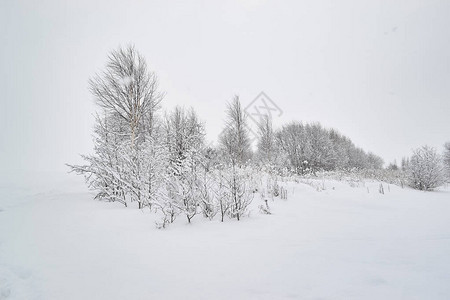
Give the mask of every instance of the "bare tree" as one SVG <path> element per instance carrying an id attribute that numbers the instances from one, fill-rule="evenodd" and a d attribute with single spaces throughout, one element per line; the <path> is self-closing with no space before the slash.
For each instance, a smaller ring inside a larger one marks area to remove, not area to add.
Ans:
<path id="1" fill-rule="evenodd" d="M 140 208 L 151 205 L 155 198 L 163 175 L 161 171 L 164 152 L 159 147 L 160 142 L 157 136 L 152 136 L 158 131 L 155 123 L 157 110 L 163 97 L 162 93 L 158 92 L 156 75 L 148 71 L 145 59 L 131 46 L 124 49 L 120 48 L 111 52 L 105 71 L 89 80 L 89 86 L 97 104 L 102 110 L 103 118 L 97 117 L 95 144 L 95 154 L 90 156 L 82 156 L 88 164 L 83 166 L 70 166 L 72 170 L 85 175 L 91 187 L 99 190 L 97 198 L 108 199 L 112 201 L 119 201 L 127 205 L 127 200 L 137 201 Z"/>
<path id="2" fill-rule="evenodd" d="M 226 168 L 223 173 L 225 185 L 227 186 L 229 205 L 226 206 L 230 217 L 240 219 L 242 215 L 246 212 L 248 206 L 251 202 L 252 198 L 248 192 L 249 190 L 246 173 L 244 166 L 251 157 L 252 153 L 249 135 L 247 128 L 246 117 L 238 97 L 236 96 L 231 103 L 228 104 L 227 113 L 226 126 L 220 138 L 221 147 L 226 161 Z"/>
<path id="3" fill-rule="evenodd" d="M 214 198 L 219 210 L 221 218 L 221 222 L 223 222 L 224 218 L 227 214 L 231 204 L 230 197 L 229 186 L 226 182 L 224 172 L 221 168 L 217 168 L 212 174 L 214 183 L 212 186 L 212 190 L 214 195 Z"/>
<path id="4" fill-rule="evenodd" d="M 430 190 L 439 186 L 444 183 L 443 165 L 441 158 L 435 149 L 427 146 L 424 146 L 413 151 L 413 154 L 410 160 L 407 172 L 408 172 L 408 175 L 410 186 L 416 189 L 423 190 Z"/>
<path id="5" fill-rule="evenodd" d="M 169 154 L 170 188 L 174 203 L 173 205 L 179 207 L 180 211 L 184 212 L 190 224 L 193 217 L 199 213 L 198 209 L 201 199 L 208 196 L 202 192 L 200 181 L 205 178 L 203 174 L 204 165 L 202 164 L 204 143 L 204 125 L 199 121 L 194 109 L 187 111 L 180 107 L 176 107 L 172 112 L 166 115 L 165 130 L 166 133 L 165 140 Z"/>
<path id="6" fill-rule="evenodd" d="M 274 129 L 273 131 L 272 121 L 271 117 L 267 115 L 263 116 L 258 124 L 258 135 L 257 154 L 257 160 L 262 167 L 268 171 L 276 165 L 281 164 L 279 161 L 280 154 L 276 143 Z"/>
<path id="7" fill-rule="evenodd" d="M 328 131 L 323 128 L 319 123 L 315 123 L 311 124 L 306 124 L 305 128 L 307 140 L 307 142 L 309 145 L 309 151 L 305 161 L 308 161 L 308 167 L 311 172 L 315 174 L 320 170 L 330 170 L 334 168 L 334 159 L 335 155 L 331 140 L 330 139 Z"/>
<path id="8" fill-rule="evenodd" d="M 149 125 L 153 122 L 154 114 L 158 107 L 163 97 L 163 93 L 158 92 L 158 82 L 155 73 L 148 71 L 145 59 L 137 52 L 133 46 L 129 46 L 111 52 L 105 71 L 100 75 L 98 74 L 89 80 L 90 89 L 95 98 L 97 104 L 109 114 L 116 116 L 124 120 L 128 126 L 131 144 L 133 147 L 140 128 L 144 128 L 145 119 Z"/>
<path id="9" fill-rule="evenodd" d="M 312 150 L 308 139 L 305 127 L 302 123 L 298 122 L 293 122 L 289 124 L 282 127 L 283 128 L 276 133 L 277 141 L 282 150 L 286 153 L 289 163 L 289 168 L 297 174 L 303 174 L 309 171 L 308 159 Z"/>
<path id="10" fill-rule="evenodd" d="M 444 150 L 443 159 L 447 173 L 447 180 L 450 181 L 450 142 L 447 142 L 444 146 Z"/>
<path id="11" fill-rule="evenodd" d="M 250 139 L 248 131 L 246 114 L 243 110 L 238 96 L 235 96 L 232 102 L 227 105 L 227 113 L 226 126 L 220 137 L 220 142 L 223 152 L 233 165 L 237 165 L 242 166 L 249 160 L 252 154 Z"/>
<path id="12" fill-rule="evenodd" d="M 94 133 L 94 147 L 95 155 L 82 155 L 82 158 L 88 163 L 85 165 L 68 165 L 72 171 L 84 176 L 87 183 L 90 188 L 98 192 L 95 198 L 112 202 L 116 201 L 122 203 L 127 207 L 127 200 L 126 196 L 128 189 L 128 183 L 125 179 L 122 170 L 124 163 L 121 153 L 122 141 L 119 135 L 113 133 L 120 131 L 120 124 L 115 123 L 113 119 L 108 118 L 97 115 Z"/>
<path id="13" fill-rule="evenodd" d="M 382 159 L 372 153 L 367 153 L 353 144 L 350 139 L 340 134 L 334 130 L 328 130 L 322 127 L 319 123 L 307 124 L 303 124 L 300 122 L 292 122 L 276 132 L 276 139 L 279 146 L 287 156 L 291 171 L 301 175 L 307 173 L 315 173 L 320 170 L 338 170 L 342 169 L 346 170 L 357 169 L 361 170 L 368 169 L 381 169 L 383 164 Z"/>

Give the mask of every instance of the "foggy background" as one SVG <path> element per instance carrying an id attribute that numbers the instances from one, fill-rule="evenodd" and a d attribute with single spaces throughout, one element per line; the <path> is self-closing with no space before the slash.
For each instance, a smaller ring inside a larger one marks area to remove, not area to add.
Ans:
<path id="1" fill-rule="evenodd" d="M 208 140 L 215 141 L 223 126 L 225 104 L 237 93 L 245 107 L 263 90 L 283 111 L 283 116 L 273 119 L 276 127 L 291 120 L 318 121 L 324 126 L 335 128 L 365 150 L 381 156 L 387 163 L 411 154 L 411 149 L 426 144 L 435 147 L 441 152 L 443 144 L 450 139 L 450 1 L 215 1 L 141 1 L 20 1 L 2 0 L 0 4 L 0 171 L 4 176 L 10 171 L 30 172 L 34 170 L 65 171 L 64 163 L 80 163 L 79 154 L 90 153 L 95 106 L 88 90 L 88 79 L 104 69 L 108 53 L 120 45 L 134 44 L 139 52 L 145 56 L 150 69 L 158 74 L 161 90 L 167 92 L 162 109 L 170 109 L 177 104 L 194 107 L 206 125 Z"/>

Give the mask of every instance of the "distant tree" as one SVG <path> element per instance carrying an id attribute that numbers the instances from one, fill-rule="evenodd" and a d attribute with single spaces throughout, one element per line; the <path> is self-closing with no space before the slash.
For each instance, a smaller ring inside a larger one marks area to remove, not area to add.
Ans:
<path id="1" fill-rule="evenodd" d="M 444 149 L 443 159 L 447 173 L 447 178 L 449 182 L 450 180 L 450 142 L 448 142 L 444 145 L 445 151 Z"/>
<path id="2" fill-rule="evenodd" d="M 345 137 L 332 128 L 329 132 L 329 136 L 333 146 L 333 151 L 334 155 L 333 162 L 333 170 L 343 170 L 349 166 L 348 145 L 352 143 Z"/>
<path id="3" fill-rule="evenodd" d="M 280 147 L 285 154 L 289 162 L 289 167 L 291 171 L 297 174 L 301 175 L 306 173 L 310 171 L 309 167 L 309 163 L 308 159 L 310 158 L 312 152 L 311 145 L 308 139 L 308 135 L 304 125 L 300 122 L 293 122 L 289 124 L 282 127 L 276 134 L 277 142 Z"/>
<path id="4" fill-rule="evenodd" d="M 255 156 L 255 160 L 260 169 L 270 173 L 276 173 L 281 171 L 285 166 L 285 162 L 286 158 L 283 152 L 277 142 L 276 138 L 276 134 L 273 128 L 272 121 L 269 115 L 264 115 L 260 120 L 258 124 L 258 136 L 257 151 Z"/>
<path id="5" fill-rule="evenodd" d="M 250 138 L 248 130 L 247 119 L 246 115 L 242 107 L 238 96 L 235 96 L 232 102 L 227 105 L 226 125 L 220 137 L 221 148 L 227 159 L 229 159 L 233 165 L 242 166 L 250 159 L 252 155 Z"/>
<path id="6" fill-rule="evenodd" d="M 203 164 L 206 170 L 206 172 L 210 172 L 214 170 L 220 163 L 219 151 L 215 147 L 211 146 L 207 146 L 203 151 Z"/>
<path id="7" fill-rule="evenodd" d="M 271 119 L 269 115 L 264 115 L 260 120 L 258 124 L 258 141 L 257 150 L 258 148 L 257 155 L 259 160 L 263 163 L 267 164 L 272 162 L 275 155 L 275 138 Z"/>
<path id="8" fill-rule="evenodd" d="M 408 169 L 409 165 L 409 158 L 407 157 L 403 157 L 401 163 L 401 169 L 402 171 L 406 171 Z"/>
<path id="9" fill-rule="evenodd" d="M 349 160 L 350 166 L 352 169 L 356 169 L 361 170 L 366 169 L 368 166 L 368 162 L 366 154 L 362 148 L 352 146 L 354 147 L 350 148 L 349 153 L 350 158 Z"/>
<path id="10" fill-rule="evenodd" d="M 439 186 L 444 183 L 444 179 L 443 166 L 441 157 L 437 153 L 435 149 L 427 146 L 424 146 L 413 151 L 413 154 L 410 159 L 409 165 L 407 170 L 409 182 L 410 186 L 416 189 L 423 190 L 430 190 Z"/>
<path id="11" fill-rule="evenodd" d="M 321 123 L 312 123 L 314 124 L 307 125 L 306 128 L 311 149 L 310 157 L 308 158 L 310 170 L 314 173 L 320 170 L 333 170 L 335 167 L 335 162 L 336 154 L 328 131 L 319 124 Z"/>
<path id="12" fill-rule="evenodd" d="M 322 127 L 319 123 L 309 124 L 303 124 L 299 122 L 293 122 L 284 126 L 276 132 L 276 140 L 277 144 L 286 156 L 291 170 L 298 174 L 315 173 L 320 170 L 349 170 L 356 169 L 360 170 L 369 169 L 381 169 L 383 165 L 383 160 L 378 156 L 372 153 L 367 153 L 353 144 L 350 139 L 341 135 L 335 130 L 328 130 Z"/>
<path id="13" fill-rule="evenodd" d="M 368 166 L 367 166 L 369 169 L 376 170 L 382 169 L 384 162 L 382 158 L 370 152 L 367 155 L 367 160 Z"/>
<path id="14" fill-rule="evenodd" d="M 390 163 L 387 168 L 388 170 L 395 171 L 399 170 L 399 168 L 395 160 L 394 162 Z"/>

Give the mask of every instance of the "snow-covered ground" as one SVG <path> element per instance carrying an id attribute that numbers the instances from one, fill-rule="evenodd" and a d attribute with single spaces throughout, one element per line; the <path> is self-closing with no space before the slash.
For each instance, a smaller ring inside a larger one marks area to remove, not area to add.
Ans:
<path id="1" fill-rule="evenodd" d="M 325 190 L 319 192 L 310 185 L 292 182 L 288 184 L 288 200 L 277 199 L 269 203 L 273 215 L 263 215 L 258 212 L 259 196 L 254 199 L 252 215 L 242 220 L 208 221 L 197 215 L 190 226 L 182 216 L 166 230 L 155 229 L 155 219 L 152 214 L 116 204 L 92 200 L 93 194 L 86 189 L 81 178 L 71 175 L 63 175 L 51 181 L 47 175 L 31 177 L 27 184 L 12 176 L 0 183 L 0 299 L 450 299 L 450 191 L 449 187 L 433 192 L 422 192 L 385 185 L 385 195 L 378 193 L 378 183 L 374 182 L 351 188 L 347 182 L 325 181 Z"/>

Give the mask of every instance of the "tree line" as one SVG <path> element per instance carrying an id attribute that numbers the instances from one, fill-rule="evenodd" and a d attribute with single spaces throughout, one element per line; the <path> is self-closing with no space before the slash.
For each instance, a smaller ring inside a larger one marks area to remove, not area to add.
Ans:
<path id="1" fill-rule="evenodd" d="M 164 228 L 182 214 L 190 223 L 197 214 L 210 219 L 218 216 L 222 222 L 227 217 L 239 220 L 248 213 L 248 208 L 261 180 L 256 174 L 261 170 L 273 176 L 295 174 L 299 175 L 314 174 L 319 171 L 375 169 L 381 169 L 383 165 L 382 159 L 355 146 L 350 139 L 331 129 L 324 128 L 318 123 L 308 124 L 293 122 L 275 130 L 269 116 L 263 117 L 258 124 L 258 138 L 257 149 L 253 152 L 246 114 L 237 96 L 228 103 L 226 109 L 226 122 L 215 146 L 205 143 L 205 127 L 194 110 L 178 106 L 171 111 L 162 113 L 161 108 L 164 95 L 159 89 L 157 75 L 148 70 L 147 63 L 134 46 L 111 51 L 105 70 L 89 80 L 89 87 L 99 109 L 95 119 L 93 155 L 82 155 L 85 165 L 69 165 L 71 171 L 84 175 L 89 187 L 98 192 L 95 198 L 122 203 L 125 207 L 135 202 L 139 209 L 147 208 L 159 212 L 161 216 L 158 226 Z M 267 188 L 267 192 L 275 193 L 276 179 Z"/>

